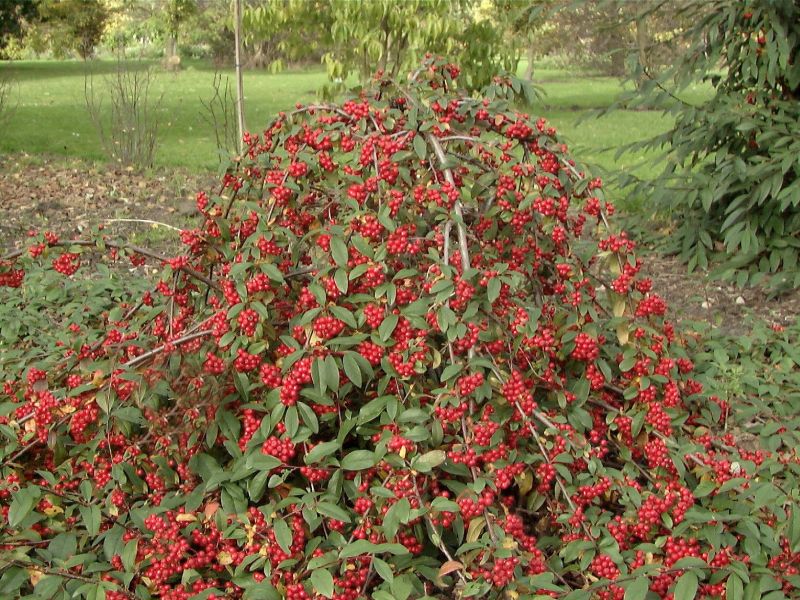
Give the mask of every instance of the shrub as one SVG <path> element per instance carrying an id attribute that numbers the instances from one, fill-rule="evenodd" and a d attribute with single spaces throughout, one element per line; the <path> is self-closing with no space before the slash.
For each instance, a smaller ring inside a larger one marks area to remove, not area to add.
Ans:
<path id="1" fill-rule="evenodd" d="M 406 88 L 384 80 L 340 105 L 299 106 L 247 140 L 248 154 L 217 195 L 198 194 L 202 226 L 182 233 L 187 253 L 170 259 L 111 239 L 64 242 L 48 233 L 7 257 L 2 283 L 23 294 L 38 260 L 73 278 L 88 251 L 107 251 L 114 260 L 155 260 L 165 266 L 159 282 L 102 317 L 103 329 L 81 330 L 58 353 L 34 362 L 4 387 L 1 502 L 6 566 L 0 585 L 6 595 L 126 598 L 429 598 L 440 596 L 596 598 L 697 597 L 783 597 L 797 593 L 799 518 L 789 490 L 796 488 L 797 459 L 780 446 L 769 451 L 737 449 L 737 439 L 716 427 L 732 413 L 724 401 L 703 396 L 678 332 L 665 318 L 666 306 L 641 276 L 632 241 L 609 230 L 600 181 L 582 176 L 551 128 L 509 107 L 518 81 L 498 78 L 479 100 L 456 93 L 458 67 L 431 59 Z"/>
<path id="2" fill-rule="evenodd" d="M 239 137 L 237 131 L 236 99 L 234 91 L 227 76 L 223 82 L 221 73 L 215 72 L 212 85 L 213 89 L 213 94 L 207 101 L 201 100 L 203 107 L 201 114 L 203 118 L 213 130 L 220 164 L 225 163 L 239 152 Z"/>
<path id="3" fill-rule="evenodd" d="M 637 146 L 664 149 L 665 169 L 655 181 L 640 182 L 635 191 L 642 192 L 676 218 L 677 228 L 673 246 L 692 267 L 706 268 L 711 260 L 723 261 L 719 272 L 741 284 L 767 282 L 777 290 L 800 286 L 798 263 L 798 236 L 800 232 L 800 168 L 796 159 L 800 146 L 795 130 L 800 116 L 800 64 L 797 57 L 800 46 L 800 5 L 796 2 L 776 2 L 772 0 L 750 0 L 742 2 L 691 0 L 677 11 L 678 16 L 694 23 L 679 37 L 691 46 L 672 69 L 656 77 L 639 63 L 636 76 L 647 80 L 625 100 L 629 106 L 663 105 L 676 118 L 672 129 Z M 711 83 L 714 95 L 705 102 L 687 102 L 680 98 L 684 90 L 697 83 Z"/>
<path id="4" fill-rule="evenodd" d="M 105 86 L 109 103 L 109 110 L 107 115 L 103 108 L 103 97 L 99 97 L 95 91 L 93 78 L 90 74 L 85 80 L 85 100 L 89 115 L 98 133 L 102 145 L 110 159 L 127 166 L 142 168 L 151 167 L 155 159 L 160 121 L 158 113 L 164 94 L 155 96 L 152 87 L 155 77 L 153 68 L 140 61 L 130 61 L 120 54 L 117 58 L 116 71 L 105 79 Z"/>

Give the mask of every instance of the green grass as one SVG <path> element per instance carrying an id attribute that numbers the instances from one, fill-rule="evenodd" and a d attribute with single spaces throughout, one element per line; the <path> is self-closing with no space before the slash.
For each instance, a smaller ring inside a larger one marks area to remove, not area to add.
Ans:
<path id="1" fill-rule="evenodd" d="M 20 61 L 0 64 L 0 76 L 7 75 L 14 79 L 18 100 L 18 106 L 9 125 L 0 134 L 0 152 L 50 153 L 102 161 L 105 156 L 85 107 L 83 79 L 88 66 L 78 61 Z M 580 160 L 612 171 L 629 170 L 647 156 L 642 155 L 614 158 L 614 149 L 663 131 L 670 125 L 670 119 L 657 111 L 617 111 L 598 119 L 583 119 L 588 113 L 609 105 L 623 88 L 617 79 L 558 69 L 535 70 L 535 82 L 544 92 L 543 100 L 530 109 L 533 114 L 546 117 L 562 134 Z M 219 164 L 213 131 L 203 116 L 201 100 L 208 100 L 212 94 L 213 67 L 198 61 L 187 61 L 185 68 L 177 74 L 159 73 L 153 89 L 158 94 L 164 93 L 160 113 L 162 119 L 156 162 L 160 167 L 187 167 L 194 170 L 214 169 Z M 271 74 L 261 71 L 248 71 L 244 75 L 248 127 L 257 132 L 278 111 L 290 108 L 297 102 L 309 102 L 326 80 L 323 70 Z M 99 85 L 103 76 L 113 72 L 115 64 L 109 61 L 92 64 Z M 689 89 L 689 99 L 697 100 L 709 92 L 706 88 Z M 637 168 L 638 175 L 651 175 L 658 171 L 657 164 Z M 233 72 L 229 70 L 222 73 L 233 80 Z"/>
<path id="2" fill-rule="evenodd" d="M 0 135 L 0 152 L 51 153 L 103 161 L 105 154 L 85 106 L 84 81 L 87 66 L 78 61 L 21 61 L 0 65 L 0 72 L 10 75 L 15 83 L 18 105 L 9 124 Z M 159 73 L 153 85 L 154 94 L 163 96 L 159 113 L 161 122 L 156 161 L 158 166 L 213 170 L 217 165 L 217 153 L 213 130 L 203 115 L 202 101 L 208 101 L 213 93 L 214 70 L 203 63 L 191 62 L 177 74 Z M 258 72 L 248 72 L 245 77 L 246 114 L 248 127 L 257 130 L 269 121 L 276 112 L 293 106 L 297 101 L 306 102 L 314 98 L 316 91 L 326 80 L 324 71 L 311 72 L 292 72 L 275 75 Z M 95 87 L 100 90 L 103 77 L 112 73 L 115 67 L 114 62 L 100 62 L 95 65 Z M 233 72 L 223 72 L 233 80 Z"/>
<path id="3" fill-rule="evenodd" d="M 540 114 L 546 117 L 568 142 L 576 158 L 590 165 L 597 165 L 610 172 L 632 171 L 642 178 L 656 175 L 661 169 L 660 165 L 649 161 L 659 153 L 652 152 L 648 153 L 625 154 L 616 159 L 616 150 L 633 142 L 644 140 L 667 130 L 673 119 L 659 110 L 617 110 L 601 117 L 594 116 L 598 111 L 611 105 L 620 93 L 628 89 L 617 78 L 572 73 L 562 70 L 539 69 L 534 75 L 535 83 L 545 92 L 540 105 L 533 108 Z M 710 94 L 710 86 L 693 86 L 682 96 L 685 101 L 695 103 L 700 102 Z"/>

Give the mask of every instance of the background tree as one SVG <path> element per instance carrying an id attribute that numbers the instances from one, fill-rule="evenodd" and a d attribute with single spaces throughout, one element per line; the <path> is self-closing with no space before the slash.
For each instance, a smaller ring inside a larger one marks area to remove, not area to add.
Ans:
<path id="1" fill-rule="evenodd" d="M 90 58 L 102 37 L 110 14 L 106 6 L 101 0 L 45 0 L 38 5 L 39 23 L 37 27 L 41 41 L 50 51 L 60 56 L 75 51 L 82 59 Z"/>
<path id="2" fill-rule="evenodd" d="M 671 63 L 687 47 L 679 34 L 690 26 L 680 9 L 683 0 L 642 0 L 638 2 L 627 2 L 623 0 L 583 0 L 576 2 L 566 2 L 562 0 L 540 0 L 531 3 L 527 15 L 527 29 L 521 29 L 520 34 L 529 36 L 531 54 L 559 56 L 570 66 L 582 66 L 611 76 L 622 77 L 627 75 L 626 60 L 630 53 L 636 53 L 641 62 L 657 70 Z"/>
<path id="3" fill-rule="evenodd" d="M 197 13 L 198 7 L 196 0 L 165 0 L 163 7 L 165 18 L 166 29 L 165 50 L 165 65 L 169 68 L 176 68 L 180 63 L 180 58 L 178 54 L 178 40 L 182 27 L 189 17 Z"/>
<path id="4" fill-rule="evenodd" d="M 675 248 L 691 266 L 707 267 L 710 257 L 725 259 L 719 273 L 736 279 L 739 284 L 756 283 L 768 278 L 777 288 L 800 285 L 800 271 L 797 266 L 800 243 L 800 161 L 800 139 L 797 135 L 797 125 L 800 120 L 800 65 L 797 60 L 800 43 L 800 3 L 764 0 L 733 3 L 723 0 L 687 0 L 679 9 L 679 17 L 693 24 L 678 36 L 691 48 L 673 66 L 658 77 L 636 52 L 631 58 L 635 68 L 632 76 L 644 82 L 638 90 L 619 99 L 628 106 L 661 105 L 676 118 L 673 127 L 663 134 L 631 148 L 661 148 L 667 165 L 655 181 L 639 182 L 633 193 L 649 194 L 674 216 L 678 225 Z M 712 85 L 715 95 L 705 102 L 686 102 L 679 97 L 690 86 L 700 83 Z M 656 6 L 641 14 L 645 17 L 662 6 Z"/>
<path id="5" fill-rule="evenodd" d="M 554 30 L 548 21 L 542 19 L 542 15 L 546 14 L 551 7 L 552 0 L 532 0 L 528 2 L 520 2 L 516 0 L 482 0 L 477 10 L 480 19 L 490 21 L 504 39 L 514 57 L 515 62 L 519 62 L 524 56 L 526 63 L 525 79 L 529 81 L 533 78 L 533 68 L 536 57 L 545 52 L 546 44 L 537 44 L 537 40 L 543 40 L 549 37 L 546 32 Z"/>
<path id="6" fill-rule="evenodd" d="M 245 27 L 251 44 L 264 40 L 277 40 L 272 47 L 274 52 L 273 66 L 281 66 L 282 59 L 299 59 L 319 53 L 332 82 L 342 82 L 353 76 L 363 82 L 379 69 L 393 76 L 414 64 L 427 52 L 446 55 L 463 66 L 466 85 L 474 90 L 488 83 L 498 70 L 513 70 L 518 62 L 517 45 L 510 44 L 494 21 L 481 17 L 476 0 L 410 0 L 399 3 L 388 0 L 335 0 L 325 3 L 314 0 L 284 0 L 283 2 L 257 3 L 245 11 Z M 308 44 L 308 32 L 313 32 L 317 43 Z"/>
<path id="7" fill-rule="evenodd" d="M 181 40 L 186 52 L 200 56 L 211 58 L 216 66 L 233 64 L 234 44 L 233 12 L 230 2 L 214 0 L 200 0 L 197 4 L 197 10 L 189 16 L 184 24 Z"/>
<path id="8" fill-rule="evenodd" d="M 38 16 L 38 4 L 37 0 L 0 0 L 0 58 L 6 58 L 5 51 L 9 43 L 13 40 L 21 40 L 24 34 L 26 22 L 36 19 Z"/>
<path id="9" fill-rule="evenodd" d="M 249 67 L 268 67 L 275 71 L 282 69 L 288 64 L 308 62 L 319 62 L 331 46 L 331 29 L 333 25 L 332 13 L 328 2 L 320 0 L 274 0 L 270 2 L 255 2 L 246 7 L 243 14 L 243 27 L 247 46 L 250 52 L 248 63 Z"/>

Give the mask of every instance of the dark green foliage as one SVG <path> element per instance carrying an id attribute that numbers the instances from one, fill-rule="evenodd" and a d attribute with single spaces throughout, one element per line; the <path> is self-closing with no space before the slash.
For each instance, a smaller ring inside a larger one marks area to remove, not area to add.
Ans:
<path id="1" fill-rule="evenodd" d="M 663 148 L 667 158 L 663 172 L 655 181 L 635 182 L 634 194 L 646 194 L 673 216 L 678 227 L 673 246 L 692 267 L 706 268 L 711 260 L 722 259 L 720 273 L 741 285 L 766 281 L 777 288 L 800 286 L 800 270 L 796 267 L 800 242 L 800 136 L 796 133 L 800 111 L 800 65 L 797 61 L 800 38 L 800 3 L 783 0 L 752 0 L 745 2 L 692 0 L 684 4 L 676 17 L 695 23 L 682 34 L 691 44 L 691 50 L 671 69 L 656 77 L 635 60 L 634 78 L 639 82 L 638 89 L 619 100 L 630 107 L 662 107 L 675 116 L 674 126 L 664 134 L 630 148 Z M 682 92 L 698 82 L 711 82 L 716 94 L 706 102 L 691 105 L 680 98 Z"/>
<path id="2" fill-rule="evenodd" d="M 101 39 L 111 15 L 106 5 L 100 0 L 44 0 L 38 4 L 37 22 L 27 33 L 27 41 L 36 51 L 49 50 L 56 56 L 69 56 L 72 52 L 84 59 L 92 56 Z"/>
<path id="3" fill-rule="evenodd" d="M 753 316 L 754 325 L 742 335 L 694 322 L 691 327 L 702 334 L 693 351 L 701 377 L 710 393 L 718 396 L 729 402 L 735 409 L 728 422 L 728 429 L 740 436 L 757 436 L 765 448 L 774 451 L 781 447 L 796 447 L 800 441 L 800 346 L 797 342 L 800 337 L 800 318 L 785 325 L 767 323 Z"/>
<path id="4" fill-rule="evenodd" d="M 25 20 L 35 18 L 37 14 L 38 2 L 35 0 L 0 0 L 0 59 L 5 57 L 5 49 L 10 40 L 14 38 L 20 39 L 23 34 Z"/>
<path id="5" fill-rule="evenodd" d="M 427 53 L 446 56 L 461 66 L 464 85 L 473 92 L 491 83 L 493 76 L 500 71 L 515 72 L 520 55 L 516 37 L 509 34 L 515 23 L 521 23 L 527 7 L 524 3 L 481 3 L 474 0 L 339 0 L 323 2 L 312 0 L 283 0 L 282 2 L 258 3 L 245 9 L 243 21 L 246 42 L 260 47 L 266 60 L 276 71 L 291 62 L 321 58 L 331 83 L 323 90 L 327 96 L 340 92 L 351 77 L 364 84 L 378 71 L 395 78 L 403 71 L 412 70 Z M 481 18 L 481 5 L 488 11 L 487 18 Z"/>
<path id="6" fill-rule="evenodd" d="M 15 295 L 4 294 L 0 303 L 0 346 L 3 350 L 0 362 L 0 379 L 4 380 L 16 376 L 32 360 L 41 360 L 52 353 L 54 362 L 58 359 L 59 349 L 70 345 L 77 331 L 92 331 L 104 321 L 105 317 L 118 318 L 123 314 L 118 307 L 120 301 L 131 290 L 131 286 L 144 293 L 150 283 L 145 280 L 133 281 L 118 268 L 112 269 L 105 264 L 97 264 L 91 277 L 67 279 L 50 270 L 42 269 L 31 271 L 22 293 Z"/>

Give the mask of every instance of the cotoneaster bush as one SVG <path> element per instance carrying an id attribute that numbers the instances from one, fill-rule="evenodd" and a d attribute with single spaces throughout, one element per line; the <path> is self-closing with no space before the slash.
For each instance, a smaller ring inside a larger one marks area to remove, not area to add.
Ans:
<path id="1" fill-rule="evenodd" d="M 457 93 L 458 67 L 430 59 L 405 85 L 378 77 L 372 87 L 339 105 L 299 106 L 247 140 L 247 157 L 223 181 L 219 194 L 198 194 L 202 223 L 182 233 L 186 253 L 170 258 L 108 238 L 64 241 L 46 233 L 4 259 L 4 296 L 27 293 L 31 276 L 51 267 L 69 278 L 80 277 L 85 253 L 103 252 L 109 262 L 160 262 L 164 271 L 156 285 L 98 316 L 96 326 L 74 327 L 71 342 L 45 358 L 32 358 L 3 387 L 1 483 L 3 598 L 287 598 L 388 599 L 473 597 L 600 599 L 794 597 L 800 585 L 800 513 L 795 509 L 797 457 L 780 443 L 767 451 L 743 446 L 724 428 L 734 418 L 726 401 L 704 396 L 679 334 L 665 318 L 667 308 L 640 273 L 633 242 L 607 228 L 612 206 L 603 199 L 600 181 L 583 177 L 550 126 L 511 108 L 517 81 L 498 78 L 481 99 Z"/>

